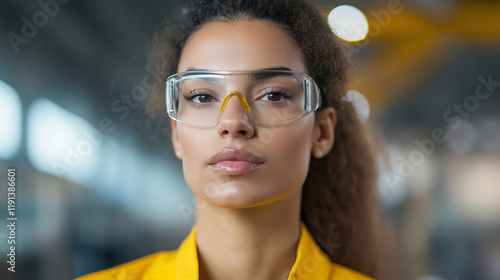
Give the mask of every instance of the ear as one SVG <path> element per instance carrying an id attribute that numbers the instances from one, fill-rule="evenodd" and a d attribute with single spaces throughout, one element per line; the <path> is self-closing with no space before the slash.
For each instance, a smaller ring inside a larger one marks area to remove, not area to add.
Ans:
<path id="1" fill-rule="evenodd" d="M 172 131 L 171 132 L 172 138 L 171 138 L 174 150 L 176 155 L 178 159 L 182 160 L 182 151 L 181 147 L 180 142 L 177 131 L 177 122 L 173 120 L 169 120 L 171 121 L 171 127 Z"/>
<path id="2" fill-rule="evenodd" d="M 334 144 L 335 138 L 335 129 L 337 122 L 337 113 L 333 107 L 324 107 L 317 113 L 317 117 L 315 130 L 312 149 L 312 155 L 316 158 L 321 158 L 330 152 Z"/>

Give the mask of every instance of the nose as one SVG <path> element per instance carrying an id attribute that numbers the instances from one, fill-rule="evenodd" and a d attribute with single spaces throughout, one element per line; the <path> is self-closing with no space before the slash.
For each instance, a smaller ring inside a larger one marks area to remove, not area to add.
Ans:
<path id="1" fill-rule="evenodd" d="M 248 105 L 244 99 L 243 95 L 239 93 L 235 94 L 228 94 L 221 107 L 222 115 L 218 125 L 218 132 L 221 137 L 225 137 L 230 136 L 235 137 L 242 136 L 246 138 L 251 138 L 254 134 L 254 127 L 245 111 L 249 109 Z"/>

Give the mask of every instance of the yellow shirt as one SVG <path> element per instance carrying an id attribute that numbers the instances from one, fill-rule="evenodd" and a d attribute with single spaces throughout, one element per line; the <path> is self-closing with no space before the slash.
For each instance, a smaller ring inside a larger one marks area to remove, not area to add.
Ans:
<path id="1" fill-rule="evenodd" d="M 199 279 L 197 250 L 195 237 L 196 229 L 194 225 L 191 231 L 176 251 L 159 252 L 112 268 L 86 275 L 75 280 L 180 280 L 195 280 Z M 299 240 L 297 251 L 297 257 L 288 277 L 289 280 L 374 280 L 374 279 L 358 272 L 330 261 L 326 254 L 320 249 L 312 237 L 305 225 L 301 221 L 301 234 Z"/>

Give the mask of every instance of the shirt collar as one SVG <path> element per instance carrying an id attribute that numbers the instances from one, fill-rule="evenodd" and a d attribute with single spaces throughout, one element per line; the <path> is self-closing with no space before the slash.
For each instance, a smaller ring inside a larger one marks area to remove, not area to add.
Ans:
<path id="1" fill-rule="evenodd" d="M 316 279 L 320 279 L 331 274 L 331 262 L 324 252 L 319 248 L 304 223 L 300 221 L 300 235 L 297 250 L 297 254 L 295 262 L 290 271 L 288 279 L 291 280 Z M 177 273 L 176 280 L 199 280 L 199 270 L 197 249 L 196 242 L 196 225 L 194 225 L 190 233 L 185 239 L 178 249 L 178 260 L 176 264 L 176 269 Z"/>

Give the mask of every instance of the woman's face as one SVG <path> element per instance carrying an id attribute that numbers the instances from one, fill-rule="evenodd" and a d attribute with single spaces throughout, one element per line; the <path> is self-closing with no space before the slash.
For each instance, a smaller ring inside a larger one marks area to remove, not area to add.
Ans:
<path id="1" fill-rule="evenodd" d="M 212 128 L 204 128 L 189 126 L 172 121 L 172 139 L 177 157 L 182 159 L 184 174 L 187 184 L 197 197 L 213 205 L 230 208 L 242 208 L 262 205 L 280 200 L 300 190 L 307 175 L 311 152 L 314 147 L 314 140 L 317 135 L 313 113 L 303 118 L 283 125 L 269 128 L 258 126 L 250 122 L 236 96 L 232 96 L 218 124 Z M 297 72 L 308 73 L 301 59 L 301 52 L 287 34 L 273 24 L 262 21 L 240 21 L 235 23 L 212 22 L 205 25 L 191 36 L 182 53 L 177 72 L 183 72 L 189 69 L 224 70 L 255 70 L 269 68 L 285 67 Z M 250 160 L 227 159 L 215 164 L 219 155 L 233 157 L 237 157 L 234 153 L 244 157 L 249 155 L 244 152 L 254 154 L 254 158 Z"/>

